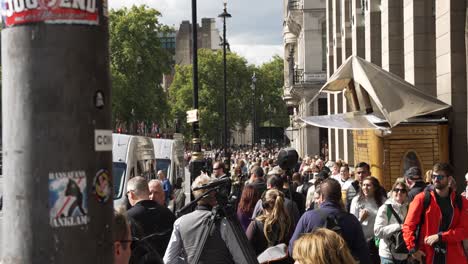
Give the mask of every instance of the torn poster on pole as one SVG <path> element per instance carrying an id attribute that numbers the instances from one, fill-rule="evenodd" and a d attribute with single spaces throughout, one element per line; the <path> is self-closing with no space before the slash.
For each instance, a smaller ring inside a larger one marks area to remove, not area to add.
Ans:
<path id="1" fill-rule="evenodd" d="M 66 24 L 82 24 L 97 25 L 99 22 L 99 16 L 98 9 L 96 4 L 97 0 L 1 0 L 2 15 L 5 27 L 8 27 L 22 24 L 43 22 L 47 23 Z"/>
<path id="2" fill-rule="evenodd" d="M 86 175 L 85 171 L 80 170 L 76 171 L 54 172 L 49 172 L 49 196 L 50 218 L 50 223 L 52 227 L 57 227 L 83 225 L 89 222 L 87 203 L 86 180 Z"/>

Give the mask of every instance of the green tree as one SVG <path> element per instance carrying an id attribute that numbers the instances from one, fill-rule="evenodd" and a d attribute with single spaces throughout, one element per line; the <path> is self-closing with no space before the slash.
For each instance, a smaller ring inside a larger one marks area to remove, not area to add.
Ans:
<path id="1" fill-rule="evenodd" d="M 286 105 L 282 98 L 283 94 L 284 76 L 283 72 L 284 68 L 284 63 L 282 58 L 277 55 L 275 55 L 272 60 L 263 64 L 256 69 L 256 76 L 257 80 L 256 85 L 256 94 L 258 95 L 257 102 L 257 111 L 259 118 L 259 124 L 262 123 L 270 126 L 270 120 L 272 124 L 281 127 L 287 127 L 289 124 L 289 119 Z M 263 102 L 259 99 L 263 96 Z M 271 105 L 271 109 L 267 108 Z"/>
<path id="2" fill-rule="evenodd" d="M 214 51 L 203 49 L 198 50 L 199 58 L 199 101 L 200 123 L 200 133 L 203 142 L 214 141 L 215 144 L 222 144 L 221 140 L 223 132 L 224 119 L 223 110 L 223 60 L 222 51 Z M 253 71 L 252 67 L 248 66 L 245 59 L 234 53 L 227 53 L 227 77 L 228 123 L 228 128 L 233 129 L 237 124 L 244 128 L 251 119 L 251 99 L 250 78 Z M 189 131 L 186 121 L 186 111 L 192 108 L 193 93 L 192 80 L 192 65 L 186 65 L 184 66 L 176 66 L 175 77 L 173 82 L 169 90 L 172 109 L 172 114 L 179 119 L 186 129 L 184 130 L 187 136 Z"/>
<path id="3" fill-rule="evenodd" d="M 117 10 L 111 10 L 109 18 L 111 72 L 113 89 L 112 106 L 114 121 L 117 120 L 129 123 L 133 121 L 154 121 L 161 124 L 167 119 L 170 111 L 167 101 L 167 96 L 161 85 L 163 73 L 170 72 L 171 58 L 167 51 L 162 48 L 158 37 L 172 30 L 166 26 L 161 24 L 157 18 L 161 15 L 157 10 L 143 6 L 134 6 L 130 9 L 124 8 Z"/>

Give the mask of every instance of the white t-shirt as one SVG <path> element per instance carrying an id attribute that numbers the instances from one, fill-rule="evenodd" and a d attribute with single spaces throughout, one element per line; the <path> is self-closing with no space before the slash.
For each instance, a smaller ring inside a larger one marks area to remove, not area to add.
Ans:
<path id="1" fill-rule="evenodd" d="M 332 176 L 332 178 L 336 180 L 340 183 L 342 191 L 343 190 L 347 190 L 351 185 L 353 181 L 351 178 L 349 178 L 345 181 L 344 182 L 341 178 L 341 175 L 335 175 L 337 176 Z"/>

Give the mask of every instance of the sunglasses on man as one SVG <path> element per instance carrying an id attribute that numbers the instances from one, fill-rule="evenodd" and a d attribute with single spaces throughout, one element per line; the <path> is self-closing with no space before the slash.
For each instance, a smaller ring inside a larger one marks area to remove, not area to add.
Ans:
<path id="1" fill-rule="evenodd" d="M 432 174 L 432 179 L 438 180 L 440 181 L 446 177 L 447 177 L 446 175 L 436 174 Z"/>

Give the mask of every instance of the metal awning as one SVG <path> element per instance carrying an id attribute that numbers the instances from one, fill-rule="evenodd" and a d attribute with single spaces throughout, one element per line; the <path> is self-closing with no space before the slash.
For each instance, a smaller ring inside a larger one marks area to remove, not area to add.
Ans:
<path id="1" fill-rule="evenodd" d="M 312 116 L 300 118 L 299 119 L 306 123 L 314 126 L 326 128 L 347 129 L 353 130 L 360 129 L 386 129 L 386 127 L 377 125 L 378 124 L 384 124 L 387 122 L 385 120 L 380 118 L 373 114 L 368 114 L 361 112 L 347 112 L 349 113 L 336 114 L 332 115 Z"/>
<path id="2" fill-rule="evenodd" d="M 419 90 L 417 88 L 400 77 L 385 70 L 376 65 L 361 58 L 353 55 L 348 58 L 335 73 L 331 76 L 326 84 L 321 88 L 320 92 L 335 93 L 345 91 L 345 96 L 349 100 L 359 113 L 322 116 L 304 117 L 301 119 L 310 124 L 325 127 L 332 127 L 334 121 L 338 123 L 333 127 L 340 125 L 349 129 L 369 129 L 377 123 L 370 124 L 368 123 L 376 121 L 371 117 L 361 113 L 360 104 L 365 105 L 367 109 L 372 109 L 373 105 L 377 108 L 375 112 L 377 116 L 381 116 L 382 120 L 392 127 L 407 119 L 418 116 L 425 115 L 450 108 L 451 106 L 426 93 Z M 358 119 L 358 121 L 351 121 L 352 117 Z M 319 96 L 317 95 L 311 100 L 314 100 Z M 373 111 L 367 111 L 368 114 Z"/>

